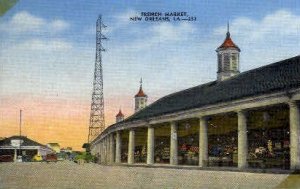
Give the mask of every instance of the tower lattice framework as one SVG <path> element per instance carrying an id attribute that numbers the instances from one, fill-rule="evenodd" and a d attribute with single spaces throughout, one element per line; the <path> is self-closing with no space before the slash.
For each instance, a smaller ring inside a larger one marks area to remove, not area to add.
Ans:
<path id="1" fill-rule="evenodd" d="M 106 51 L 105 50 L 102 45 L 102 40 L 106 40 L 107 39 L 102 33 L 102 29 L 106 27 L 103 23 L 102 20 L 102 16 L 100 15 L 97 20 L 96 25 L 96 52 L 95 63 L 94 74 L 93 89 L 91 106 L 90 119 L 89 130 L 88 141 L 89 143 L 93 140 L 105 129 L 104 108 L 103 83 L 103 79 L 102 60 L 102 51 Z"/>

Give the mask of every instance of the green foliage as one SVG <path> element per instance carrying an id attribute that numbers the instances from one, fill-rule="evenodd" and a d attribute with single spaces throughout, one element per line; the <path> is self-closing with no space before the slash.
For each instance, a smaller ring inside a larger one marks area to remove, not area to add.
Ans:
<path id="1" fill-rule="evenodd" d="M 86 150 L 86 152 L 90 152 L 90 143 L 84 143 L 82 147 L 83 148 L 87 149 Z"/>
<path id="2" fill-rule="evenodd" d="M 0 16 L 2 16 L 11 8 L 19 1 L 17 0 L 0 0 Z"/>
<path id="3" fill-rule="evenodd" d="M 92 154 L 85 152 L 83 152 L 75 156 L 75 161 L 77 161 L 81 159 L 85 160 L 87 162 L 94 162 L 95 160 L 95 156 L 92 155 Z"/>

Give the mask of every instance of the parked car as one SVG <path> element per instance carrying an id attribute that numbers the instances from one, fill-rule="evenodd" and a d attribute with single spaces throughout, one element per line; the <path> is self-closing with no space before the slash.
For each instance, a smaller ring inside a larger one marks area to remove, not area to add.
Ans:
<path id="1" fill-rule="evenodd" d="M 9 155 L 1 155 L 0 158 L 0 162 L 13 162 L 13 156 Z"/>
<path id="2" fill-rule="evenodd" d="M 45 161 L 48 162 L 57 162 L 57 158 L 56 154 L 47 154 L 45 158 Z"/>
<path id="3" fill-rule="evenodd" d="M 59 154 L 55 154 L 57 155 L 57 159 L 58 161 L 62 161 L 65 160 L 65 154 L 61 153 L 57 153 Z"/>
<path id="4" fill-rule="evenodd" d="M 43 159 L 42 156 L 37 154 L 38 155 L 35 155 L 32 159 L 32 161 L 36 162 L 40 162 L 44 160 Z"/>

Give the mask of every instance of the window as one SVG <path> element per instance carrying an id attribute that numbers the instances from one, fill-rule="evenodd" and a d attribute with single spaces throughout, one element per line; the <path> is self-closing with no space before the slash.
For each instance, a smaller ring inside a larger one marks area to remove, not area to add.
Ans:
<path id="1" fill-rule="evenodd" d="M 230 57 L 228 53 L 225 53 L 224 56 L 224 71 L 226 71 L 230 70 Z"/>
<path id="2" fill-rule="evenodd" d="M 218 54 L 218 72 L 221 72 L 222 70 L 222 55 L 220 54 Z"/>
<path id="3" fill-rule="evenodd" d="M 232 66 L 232 70 L 236 70 L 234 71 L 238 70 L 237 56 L 239 55 L 235 54 L 232 54 L 231 58 Z"/>

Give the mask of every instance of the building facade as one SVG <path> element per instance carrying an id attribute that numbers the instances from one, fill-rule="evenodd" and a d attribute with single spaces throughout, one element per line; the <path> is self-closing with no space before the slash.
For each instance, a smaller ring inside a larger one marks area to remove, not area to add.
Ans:
<path id="1" fill-rule="evenodd" d="M 232 41 L 228 30 L 224 43 L 217 49 L 218 61 L 218 73 L 217 80 L 165 96 L 126 119 L 110 126 L 101 133 L 91 144 L 91 150 L 93 154 L 100 154 L 100 163 L 126 163 L 130 164 L 143 163 L 150 165 L 157 163 L 175 165 L 192 165 L 202 167 L 235 167 L 239 169 L 256 168 L 300 169 L 300 146 L 299 142 L 300 128 L 299 102 L 300 98 L 300 56 L 298 56 L 245 72 L 239 74 L 239 55 L 240 49 Z"/>
<path id="2" fill-rule="evenodd" d="M 13 159 L 16 160 L 17 156 L 21 156 L 26 157 L 28 161 L 32 160 L 33 156 L 38 154 L 39 155 L 45 156 L 46 155 L 55 152 L 50 148 L 48 148 L 48 147 L 30 139 L 24 136 L 11 136 L 13 137 L 5 138 L 2 140 L 0 140 L 0 155 L 9 155 L 15 158 Z"/>
<path id="3" fill-rule="evenodd" d="M 47 147 L 51 149 L 56 153 L 60 153 L 60 149 L 61 151 L 60 146 L 58 143 L 49 143 L 45 145 L 47 146 Z"/>

